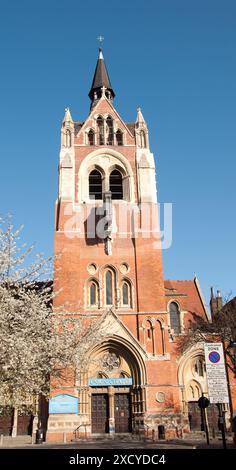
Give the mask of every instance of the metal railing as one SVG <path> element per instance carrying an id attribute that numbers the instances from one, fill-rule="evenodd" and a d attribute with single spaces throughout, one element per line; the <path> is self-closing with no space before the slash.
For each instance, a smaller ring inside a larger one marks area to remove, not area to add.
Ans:
<path id="1" fill-rule="evenodd" d="M 87 428 L 88 424 L 84 423 L 80 424 L 73 432 L 73 433 L 75 436 L 75 440 L 79 439 L 80 437 L 80 431 L 83 426 L 85 428 L 84 437 L 87 438 Z"/>

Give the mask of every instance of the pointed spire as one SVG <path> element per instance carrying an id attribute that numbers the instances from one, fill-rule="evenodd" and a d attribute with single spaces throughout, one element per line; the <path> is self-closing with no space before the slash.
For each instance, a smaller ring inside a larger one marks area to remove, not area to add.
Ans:
<path id="1" fill-rule="evenodd" d="M 104 97 L 104 93 L 103 91 L 105 86 L 105 96 L 112 101 L 115 96 L 115 94 L 112 88 L 108 73 L 106 67 L 104 60 L 102 49 L 100 47 L 99 51 L 99 55 L 95 71 L 91 88 L 89 94 L 89 96 L 92 102 L 92 107 L 103 95 Z"/>
<path id="2" fill-rule="evenodd" d="M 141 109 L 139 106 L 137 109 L 137 113 L 136 124 L 146 124 L 145 120 L 141 111 Z"/>
<path id="3" fill-rule="evenodd" d="M 65 113 L 63 121 L 63 123 L 68 122 L 73 122 L 69 108 L 68 106 L 66 109 L 65 107 Z"/>

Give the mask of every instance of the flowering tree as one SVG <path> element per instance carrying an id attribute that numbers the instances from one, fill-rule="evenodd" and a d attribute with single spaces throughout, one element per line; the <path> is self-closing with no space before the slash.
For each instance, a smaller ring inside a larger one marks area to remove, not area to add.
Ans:
<path id="1" fill-rule="evenodd" d="M 52 273 L 52 259 L 45 259 L 41 256 L 36 256 L 32 263 L 27 264 L 28 257 L 32 257 L 32 248 L 21 243 L 20 238 L 22 228 L 15 231 L 10 217 L 5 220 L 0 219 L 0 403 L 18 407 L 34 395 L 42 394 L 47 395 L 49 391 L 49 377 L 55 377 L 63 379 L 65 371 L 68 367 L 78 368 L 82 366 L 88 356 L 88 352 L 92 346 L 99 342 L 104 334 L 101 323 L 94 322 L 88 325 L 81 319 L 70 313 L 62 312 L 53 312 L 52 307 L 53 296 L 52 281 L 49 281 Z"/>

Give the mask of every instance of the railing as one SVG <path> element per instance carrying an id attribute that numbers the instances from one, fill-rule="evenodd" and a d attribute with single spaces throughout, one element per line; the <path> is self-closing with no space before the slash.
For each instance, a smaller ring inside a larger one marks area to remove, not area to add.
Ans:
<path id="1" fill-rule="evenodd" d="M 73 433 L 75 436 L 75 440 L 79 439 L 80 437 L 80 430 L 83 426 L 85 428 L 85 432 L 84 435 L 86 439 L 87 437 L 87 428 L 88 424 L 85 424 L 83 423 L 79 425 L 73 432 Z"/>

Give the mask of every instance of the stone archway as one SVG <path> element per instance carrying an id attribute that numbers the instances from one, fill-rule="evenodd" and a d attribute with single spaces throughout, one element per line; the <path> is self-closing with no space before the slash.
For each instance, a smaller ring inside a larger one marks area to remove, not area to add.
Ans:
<path id="1" fill-rule="evenodd" d="M 83 399 L 87 404 L 87 420 L 89 432 L 94 433 L 126 433 L 132 431 L 139 421 L 143 419 L 146 408 L 146 395 L 145 391 L 146 377 L 146 371 L 143 359 L 133 344 L 123 338 L 114 337 L 107 339 L 97 346 L 91 351 L 89 364 L 81 376 L 81 385 L 79 388 L 83 395 Z"/>

